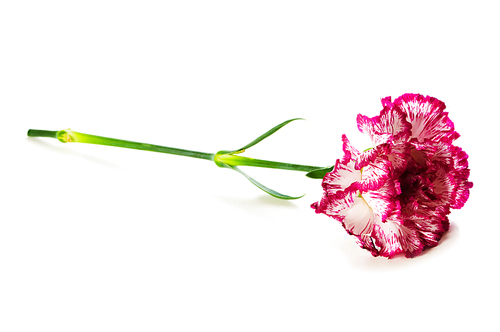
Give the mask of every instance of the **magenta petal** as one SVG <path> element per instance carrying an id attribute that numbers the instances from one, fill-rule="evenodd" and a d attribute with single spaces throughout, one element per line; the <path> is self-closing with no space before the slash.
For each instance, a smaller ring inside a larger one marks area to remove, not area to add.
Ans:
<path id="1" fill-rule="evenodd" d="M 416 257 L 424 248 L 424 245 L 419 237 L 418 231 L 411 227 L 404 225 L 396 218 L 392 217 L 383 222 L 378 221 L 374 218 L 373 225 L 364 229 L 372 233 L 364 232 L 359 233 L 349 232 L 354 236 L 356 241 L 360 247 L 369 250 L 373 256 L 380 256 L 390 258 L 402 253 L 408 258 Z"/>
<path id="2" fill-rule="evenodd" d="M 361 153 L 354 147 L 352 145 L 346 135 L 344 134 L 342 137 L 343 147 L 344 157 L 342 161 L 343 163 L 347 163 L 352 160 L 357 160 Z"/>
<path id="3" fill-rule="evenodd" d="M 410 137 L 411 133 L 412 126 L 407 120 L 406 114 L 397 108 L 393 108 L 385 107 L 381 112 L 379 119 L 380 123 L 380 131 L 384 133 L 392 133 L 394 142 L 399 142 L 406 141 Z"/>
<path id="4" fill-rule="evenodd" d="M 392 100 L 391 96 L 389 96 L 381 99 L 381 104 L 382 102 L 383 107 L 387 107 L 392 108 L 394 105 L 391 100 Z"/>
<path id="5" fill-rule="evenodd" d="M 322 213 L 334 217 L 338 217 L 340 212 L 348 208 L 354 203 L 355 193 L 351 192 L 345 192 L 341 191 L 334 195 L 329 195 L 325 194 L 320 202 L 314 203 L 311 207 L 315 209 L 316 213 Z M 338 220 L 342 221 L 342 218 L 335 218 Z"/>
<path id="6" fill-rule="evenodd" d="M 392 172 L 394 177 L 397 177 L 403 173 L 407 167 L 408 161 L 411 157 L 410 156 L 410 145 L 407 143 L 399 143 L 391 146 L 391 152 L 388 156 L 388 160 L 391 162 L 391 166 Z"/>
<path id="7" fill-rule="evenodd" d="M 358 189 L 357 183 L 361 180 L 361 171 L 354 168 L 354 162 L 350 161 L 345 163 L 338 160 L 337 161 L 333 171 L 326 174 L 324 178 L 322 183 L 323 187 L 329 195 L 333 195 L 337 193 L 337 191 L 349 190 L 354 191 Z"/>
<path id="8" fill-rule="evenodd" d="M 381 156 L 385 156 L 390 155 L 391 149 L 391 145 L 386 143 L 376 146 L 375 148 L 369 149 L 359 154 L 356 159 L 355 168 L 357 169 L 361 169 L 368 165 L 368 164 L 373 163 Z M 384 161 L 388 157 L 383 157 Z"/>
<path id="9" fill-rule="evenodd" d="M 411 137 L 415 137 L 422 142 L 426 139 L 434 141 L 447 140 L 452 141 L 459 137 L 459 134 L 455 131 L 453 122 L 448 118 L 448 113 L 443 111 L 446 107 L 443 102 L 435 98 L 418 94 L 404 94 L 394 101 L 395 108 L 400 110 L 407 114 L 408 121 L 411 123 L 412 128 Z"/>
<path id="10" fill-rule="evenodd" d="M 343 224 L 346 230 L 351 234 L 358 235 L 367 234 L 371 234 L 374 225 L 380 218 L 374 214 L 372 210 L 366 203 L 363 199 L 359 197 L 355 197 L 351 206 L 343 211 L 339 212 L 339 216 L 341 216 Z"/>
<path id="11" fill-rule="evenodd" d="M 469 198 L 470 190 L 473 186 L 473 183 L 468 181 L 470 171 L 468 168 L 468 156 L 462 149 L 458 147 L 454 147 L 452 155 L 453 155 L 453 162 L 454 168 L 453 170 L 454 180 L 456 184 L 456 193 L 455 202 L 451 208 L 459 209 L 463 207 L 465 203 Z"/>
<path id="12" fill-rule="evenodd" d="M 433 211 L 432 210 L 424 211 L 424 214 L 419 213 L 415 213 L 411 215 L 404 218 L 406 224 L 412 225 L 414 229 L 418 232 L 418 236 L 427 249 L 428 248 L 436 246 L 443 235 L 449 228 L 449 222 L 446 216 L 446 211 L 441 211 L 438 209 Z"/>
<path id="13" fill-rule="evenodd" d="M 374 227 L 373 237 L 377 246 L 379 247 L 379 255 L 386 257 L 391 258 L 400 253 L 404 253 L 407 258 L 411 258 L 416 256 L 423 250 L 424 246 L 419 237 L 418 232 L 410 227 L 403 225 L 395 218 L 391 218 L 384 223 L 379 224 Z"/>
<path id="14" fill-rule="evenodd" d="M 381 115 L 370 118 L 360 114 L 357 117 L 358 128 L 362 133 L 366 133 L 370 138 L 375 146 L 386 143 L 397 142 L 401 142 L 407 140 L 411 134 L 411 125 L 407 120 L 406 113 L 397 108 L 394 108 L 390 101 L 390 97 L 382 100 L 384 107 L 380 113 Z"/>
<path id="15" fill-rule="evenodd" d="M 428 156 L 428 163 L 434 164 L 438 163 L 444 167 L 448 171 L 454 168 L 454 159 L 456 152 L 455 147 L 451 144 L 445 141 L 441 141 L 439 142 L 433 142 L 434 150 L 432 154 Z"/>
<path id="16" fill-rule="evenodd" d="M 455 180 L 453 174 L 449 173 L 442 167 L 438 167 L 437 172 L 431 176 L 435 177 L 432 183 L 432 192 L 435 196 L 433 198 L 432 202 L 426 204 L 431 207 L 434 206 L 450 207 L 455 204 L 456 192 L 456 185 Z"/>
<path id="17" fill-rule="evenodd" d="M 384 132 L 382 128 L 380 128 L 380 117 L 378 116 L 372 118 L 359 114 L 357 117 L 358 129 L 363 133 L 367 134 L 370 138 L 374 146 L 390 142 L 394 139 L 392 133 Z"/>
<path id="18" fill-rule="evenodd" d="M 363 167 L 361 181 L 360 179 L 358 189 L 362 191 L 375 190 L 381 187 L 385 182 L 389 178 L 391 170 L 391 162 L 383 157 L 378 157 L 375 161 Z"/>
<path id="19" fill-rule="evenodd" d="M 358 189 L 358 182 L 361 178 L 361 171 L 354 169 L 354 161 L 348 161 L 342 162 L 337 159 L 333 172 L 327 173 L 323 179 L 322 185 L 324 189 L 324 194 L 322 200 L 312 205 L 316 212 L 317 213 L 323 213 L 332 216 L 336 216 L 337 212 L 347 208 L 352 205 L 354 195 Z"/>
<path id="20" fill-rule="evenodd" d="M 467 154 L 451 143 L 459 136 L 445 111 L 445 104 L 435 98 L 414 94 L 405 94 L 392 102 L 390 96 L 382 99 L 383 108 L 379 115 L 371 118 L 361 115 L 357 116 L 358 129 L 369 136 L 374 146 L 362 152 L 353 147 L 345 135 L 342 136 L 344 156 L 341 160 L 337 160 L 334 170 L 323 178 L 324 195 L 321 201 L 312 205 L 316 212 L 328 215 L 341 222 L 343 226 L 362 248 L 370 251 L 372 255 L 390 258 L 402 253 L 408 258 L 417 256 L 424 249 L 436 246 L 443 235 L 449 228 L 448 214 L 452 208 L 461 208 L 468 199 L 472 183 L 468 181 L 470 173 Z"/>
<path id="21" fill-rule="evenodd" d="M 394 214 L 400 210 L 399 200 L 398 202 L 396 198 L 398 191 L 399 183 L 395 183 L 394 179 L 388 179 L 381 187 L 376 190 L 371 190 L 360 194 L 370 208 L 372 209 L 373 213 L 379 216 L 381 220 L 385 220 L 388 216 Z"/>

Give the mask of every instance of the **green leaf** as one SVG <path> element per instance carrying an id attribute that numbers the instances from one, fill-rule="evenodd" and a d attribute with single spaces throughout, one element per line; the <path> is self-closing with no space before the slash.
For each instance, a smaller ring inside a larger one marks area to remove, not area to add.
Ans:
<path id="1" fill-rule="evenodd" d="M 330 167 L 320 168 L 307 173 L 306 174 L 307 177 L 315 179 L 319 179 L 324 178 L 325 175 L 333 170 L 334 166 L 332 166 Z"/>
<path id="2" fill-rule="evenodd" d="M 241 148 L 237 150 L 232 151 L 231 153 L 240 153 L 249 148 L 255 145 L 266 138 L 270 136 L 283 127 L 289 123 L 294 121 L 297 120 L 305 120 L 302 118 L 295 118 L 286 121 L 274 127 L 248 144 Z"/>
<path id="3" fill-rule="evenodd" d="M 274 127 L 248 144 L 237 150 L 222 150 L 216 153 L 213 159 L 217 166 L 232 169 L 240 173 L 256 186 L 270 195 L 276 198 L 290 200 L 300 198 L 304 196 L 290 196 L 282 194 L 265 186 L 251 177 L 247 174 L 237 167 L 237 165 L 262 167 L 280 169 L 294 170 L 307 172 L 309 171 L 314 172 L 321 167 L 308 166 L 262 160 L 239 156 L 235 155 L 242 153 L 247 149 L 255 145 L 270 136 L 289 123 L 298 120 L 305 120 L 301 118 L 295 118 L 286 121 Z"/>
<path id="4" fill-rule="evenodd" d="M 298 199 L 304 196 L 305 195 L 295 197 L 282 194 L 263 185 L 254 179 L 237 167 L 235 166 L 227 166 L 226 164 L 227 167 L 232 169 L 240 173 L 256 186 L 270 195 L 277 198 L 282 199 L 289 200 Z"/>

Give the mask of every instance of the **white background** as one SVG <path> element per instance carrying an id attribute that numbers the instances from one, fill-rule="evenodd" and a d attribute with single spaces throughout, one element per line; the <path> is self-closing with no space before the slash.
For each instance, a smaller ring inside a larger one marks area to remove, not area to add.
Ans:
<path id="1" fill-rule="evenodd" d="M 432 331 L 457 329 L 492 332 L 498 325 L 498 233 L 498 161 L 499 25 L 496 1 L 101 1 L 3 1 L 0 6 L 1 209 L 0 213 L 0 331 Z M 31 128 L 53 130 L 70 128 L 81 132 L 209 152 L 241 147 L 275 125 L 290 118 L 303 117 L 250 150 L 245 156 L 327 167 L 341 156 L 341 136 L 344 132 L 360 150 L 368 147 L 368 140 L 356 130 L 356 114 L 377 115 L 381 109 L 380 98 L 409 92 L 434 96 L 444 101 L 461 137 L 455 142 L 470 155 L 471 180 L 475 183 L 465 208 L 450 213 L 451 229 L 437 247 L 416 258 L 377 259 L 358 247 L 335 220 L 315 213 L 309 206 L 321 197 L 320 181 L 308 179 L 301 173 L 246 168 L 247 172 L 263 183 L 288 195 L 307 195 L 298 201 L 281 201 L 266 195 L 236 172 L 216 167 L 208 161 L 139 151 L 80 144 L 63 144 L 50 138 L 28 139 L 25 132 Z"/>

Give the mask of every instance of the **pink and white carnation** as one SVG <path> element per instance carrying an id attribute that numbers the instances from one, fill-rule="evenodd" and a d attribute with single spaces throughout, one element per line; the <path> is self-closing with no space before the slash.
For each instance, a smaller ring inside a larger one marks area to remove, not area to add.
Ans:
<path id="1" fill-rule="evenodd" d="M 390 258 L 401 253 L 409 258 L 414 257 L 427 248 L 434 247 L 449 228 L 449 221 L 447 216 L 452 208 L 457 209 L 461 208 L 467 200 L 472 183 L 468 181 L 469 175 L 467 155 L 462 149 L 452 144 L 459 136 L 445 110 L 445 104 L 436 98 L 414 94 L 404 94 L 392 102 L 390 96 L 382 99 L 383 108 L 379 115 L 371 118 L 361 115 L 357 117 L 358 129 L 369 136 L 373 144 L 373 148 L 361 152 L 352 146 L 346 136 L 342 136 L 344 157 L 337 161 L 332 172 L 326 174 L 323 180 L 324 195 L 320 201 L 311 206 L 319 213 L 323 213 L 340 221 L 347 232 L 353 236 L 361 247 L 368 250 L 375 256 L 382 256 Z"/>

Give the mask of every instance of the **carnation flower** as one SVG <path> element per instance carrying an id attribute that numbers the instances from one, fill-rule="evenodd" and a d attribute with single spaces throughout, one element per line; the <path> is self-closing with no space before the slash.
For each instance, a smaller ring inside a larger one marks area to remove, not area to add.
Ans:
<path id="1" fill-rule="evenodd" d="M 344 157 L 337 161 L 332 172 L 326 174 L 323 180 L 324 195 L 320 201 L 311 206 L 319 213 L 323 213 L 340 221 L 348 233 L 352 235 L 361 247 L 368 250 L 375 256 L 379 255 L 390 258 L 400 253 L 408 257 L 415 257 L 424 249 L 436 246 L 443 235 L 449 228 L 449 221 L 447 216 L 452 208 L 457 209 L 461 208 L 467 200 L 472 183 L 468 181 L 469 173 L 467 155 L 462 149 L 452 144 L 459 136 L 445 110 L 445 104 L 436 98 L 414 94 L 404 94 L 393 102 L 390 97 L 382 99 L 383 108 L 379 115 L 371 118 L 361 115 L 357 117 L 358 129 L 369 136 L 373 144 L 372 148 L 362 152 L 353 147 L 345 135 L 342 136 Z"/>
<path id="2" fill-rule="evenodd" d="M 344 156 L 334 166 L 324 167 L 287 163 L 252 158 L 241 155 L 246 151 L 298 118 L 287 120 L 269 130 L 241 148 L 208 153 L 87 134 L 74 131 L 70 129 L 57 131 L 30 129 L 27 133 L 29 137 L 52 137 L 63 143 L 85 143 L 156 152 L 208 160 L 220 167 L 236 171 L 244 176 L 254 185 L 268 194 L 280 199 L 297 199 L 303 196 L 285 195 L 262 184 L 243 171 L 239 166 L 247 166 L 306 172 L 306 177 L 323 180 L 324 195 L 320 201 L 311 206 L 319 213 L 323 213 L 340 221 L 349 234 L 353 235 L 361 247 L 367 249 L 375 256 L 392 257 L 402 252 L 407 257 L 414 257 L 426 248 L 436 246 L 443 235 L 449 228 L 448 214 L 452 208 L 460 209 L 467 200 L 472 183 L 468 181 L 469 172 L 466 152 L 451 143 L 459 137 L 445 109 L 444 103 L 435 98 L 414 94 L 405 94 L 392 102 L 390 97 L 382 99 L 383 108 L 379 115 L 372 118 L 361 115 L 357 117 L 358 129 L 369 136 L 373 144 L 371 148 L 361 152 L 352 146 L 346 136 L 342 136 Z"/>

